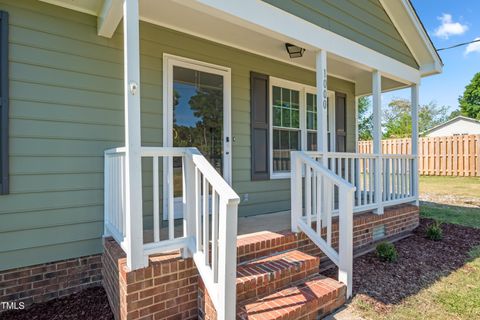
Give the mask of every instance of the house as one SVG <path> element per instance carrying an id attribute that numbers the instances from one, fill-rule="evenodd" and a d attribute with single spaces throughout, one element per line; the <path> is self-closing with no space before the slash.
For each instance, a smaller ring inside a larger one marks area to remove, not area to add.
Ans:
<path id="1" fill-rule="evenodd" d="M 453 118 L 424 132 L 424 135 L 428 137 L 439 137 L 461 135 L 469 135 L 480 134 L 480 121 L 475 119 L 463 116 L 458 116 Z"/>
<path id="2" fill-rule="evenodd" d="M 0 264 L 0 301 L 20 301 L 29 304 L 63 296 L 92 285 L 103 284 L 116 319 L 160 318 L 272 318 L 321 316 L 342 305 L 352 294 L 352 258 L 377 240 L 398 238 L 418 225 L 418 187 L 416 147 L 410 155 L 381 155 L 381 92 L 410 86 L 413 104 L 412 146 L 416 146 L 418 133 L 417 108 L 421 78 L 442 72 L 442 64 L 410 1 L 364 0 L 360 1 L 182 0 L 40 0 L 1 0 L 1 127 Z M 356 98 L 365 95 L 373 95 L 374 154 L 356 154 Z M 320 262 L 338 265 L 338 280 L 318 275 Z"/>

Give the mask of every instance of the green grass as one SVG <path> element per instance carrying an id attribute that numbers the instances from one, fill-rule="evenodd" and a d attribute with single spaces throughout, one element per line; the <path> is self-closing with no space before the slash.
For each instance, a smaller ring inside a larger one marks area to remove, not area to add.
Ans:
<path id="1" fill-rule="evenodd" d="M 465 265 L 446 276 L 441 278 L 433 284 L 414 295 L 409 297 L 397 305 L 391 306 L 381 310 L 376 310 L 373 304 L 363 297 L 359 296 L 354 298 L 351 304 L 354 312 L 366 319 L 398 320 L 403 319 L 433 319 L 437 320 L 458 319 L 480 319 L 480 245 L 469 251 L 470 260 L 465 261 Z M 473 198 L 473 203 L 480 203 L 480 178 L 462 177 L 420 177 L 420 192 L 429 195 L 432 202 L 423 203 L 420 209 L 420 217 L 431 218 L 442 222 L 480 228 L 480 208 L 471 206 L 472 202 L 464 200 Z M 442 203 L 442 199 L 446 199 L 447 204 Z M 466 204 L 470 206 L 461 206 Z"/>
<path id="2" fill-rule="evenodd" d="M 428 204 L 423 204 L 420 208 L 420 215 L 421 217 L 434 219 L 438 221 L 446 223 L 450 223 L 473 227 L 480 228 L 480 208 L 475 208 L 465 207 L 449 205 L 435 204 L 430 203 Z"/>
<path id="3" fill-rule="evenodd" d="M 419 181 L 420 193 L 425 193 L 438 195 L 467 197 L 480 198 L 480 177 L 454 177 L 420 176 Z"/>

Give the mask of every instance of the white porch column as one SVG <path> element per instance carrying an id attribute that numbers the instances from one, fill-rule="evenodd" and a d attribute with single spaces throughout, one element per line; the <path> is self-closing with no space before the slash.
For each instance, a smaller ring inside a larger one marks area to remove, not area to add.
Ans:
<path id="1" fill-rule="evenodd" d="M 418 187 L 419 185 L 418 162 L 418 117 L 419 95 L 419 84 L 414 84 L 411 88 L 411 106 L 412 126 L 411 149 L 411 153 L 414 157 L 412 167 L 413 175 L 412 173 L 413 181 L 412 185 L 413 189 L 413 193 L 416 199 L 415 203 L 418 207 L 419 203 L 419 191 Z"/>
<path id="2" fill-rule="evenodd" d="M 327 101 L 327 52 L 324 50 L 319 50 L 316 54 L 316 82 L 317 104 L 317 151 L 324 153 L 328 152 L 327 116 L 327 110 L 328 106 Z M 323 164 L 326 165 L 327 163 L 327 158 L 324 156 L 322 159 Z"/>
<path id="3" fill-rule="evenodd" d="M 379 214 L 383 214 L 382 197 L 382 173 L 381 164 L 382 142 L 381 119 L 382 114 L 381 111 L 381 73 L 377 70 L 372 71 L 372 93 L 373 115 L 373 152 L 376 156 L 375 161 L 374 184 L 374 188 L 375 192 L 374 194 L 375 202 L 377 206 L 376 213 Z"/>
<path id="4" fill-rule="evenodd" d="M 127 266 L 129 270 L 134 270 L 146 266 L 148 260 L 144 257 L 143 248 L 142 196 L 141 162 L 140 99 L 140 77 L 139 46 L 139 15 L 138 0 L 125 0 L 123 6 L 124 22 L 124 81 L 125 103 L 125 170 L 126 226 Z"/>

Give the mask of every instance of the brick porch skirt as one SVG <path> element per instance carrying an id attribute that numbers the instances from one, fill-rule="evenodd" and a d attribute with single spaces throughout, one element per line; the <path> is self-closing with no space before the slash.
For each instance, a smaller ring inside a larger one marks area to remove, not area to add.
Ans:
<path id="1" fill-rule="evenodd" d="M 149 267 L 127 273 L 124 252 L 113 239 L 106 239 L 104 243 L 104 254 L 77 258 L 3 271 L 0 272 L 0 301 L 24 302 L 26 306 L 35 303 L 46 301 L 80 291 L 90 286 L 100 285 L 103 275 L 103 284 L 108 296 L 109 302 L 116 319 L 135 319 L 150 316 L 155 319 L 215 319 L 215 310 L 207 294 L 198 278 L 198 273 L 192 259 L 182 259 L 178 253 L 163 254 L 149 258 Z M 372 247 L 374 240 L 374 230 L 383 229 L 385 238 L 390 238 L 409 232 L 419 225 L 419 208 L 412 205 L 400 205 L 386 209 L 384 215 L 375 215 L 370 212 L 354 215 L 354 247 L 356 252 Z M 265 239 L 260 236 L 240 237 L 237 243 L 237 254 L 238 262 L 243 262 L 273 253 L 291 249 L 297 249 L 311 255 L 322 257 L 322 263 L 325 258 L 318 248 L 302 233 L 298 234 L 285 231 L 276 233 L 275 239 Z M 334 219 L 332 228 L 334 232 L 332 240 L 335 247 L 338 243 L 338 220 Z"/>
<path id="2" fill-rule="evenodd" d="M 137 319 L 150 316 L 154 319 L 216 319 L 216 312 L 211 300 L 202 283 L 192 259 L 182 259 L 178 253 L 160 255 L 149 258 L 149 267 L 131 272 L 126 271 L 125 253 L 113 239 L 106 239 L 104 247 L 103 264 L 103 284 L 107 292 L 110 304 L 116 319 Z M 354 215 L 354 246 L 355 250 L 365 249 L 375 243 L 373 233 L 374 229 L 381 227 L 384 231 L 384 239 L 393 237 L 411 231 L 419 225 L 419 208 L 412 205 L 400 205 L 386 209 L 383 215 L 377 215 L 370 212 Z M 265 240 L 261 235 L 242 237 L 237 242 L 237 256 L 238 262 L 246 261 L 275 252 L 292 249 L 296 249 L 315 256 L 324 257 L 323 253 L 302 233 L 297 234 L 287 231 L 275 233 L 279 235 L 275 239 Z M 332 240 L 335 247 L 338 243 L 338 219 L 334 219 L 332 228 L 334 232 Z"/>

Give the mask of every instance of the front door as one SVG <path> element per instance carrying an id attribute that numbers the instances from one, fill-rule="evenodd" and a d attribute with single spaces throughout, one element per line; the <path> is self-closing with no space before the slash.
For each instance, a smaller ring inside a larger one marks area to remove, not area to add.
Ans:
<path id="1" fill-rule="evenodd" d="M 230 73 L 228 69 L 181 58 L 166 56 L 167 76 L 167 113 L 169 120 L 166 126 L 167 130 L 166 146 L 181 147 L 196 147 L 220 174 L 230 183 L 231 173 L 230 165 L 231 161 L 230 140 Z M 182 158 L 174 158 L 172 162 L 168 165 L 173 172 L 174 214 L 176 218 L 181 218 L 183 213 L 181 199 L 183 190 L 182 179 Z M 167 210 L 164 210 L 165 219 Z M 168 195 L 168 191 L 163 195 Z"/>

